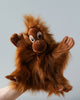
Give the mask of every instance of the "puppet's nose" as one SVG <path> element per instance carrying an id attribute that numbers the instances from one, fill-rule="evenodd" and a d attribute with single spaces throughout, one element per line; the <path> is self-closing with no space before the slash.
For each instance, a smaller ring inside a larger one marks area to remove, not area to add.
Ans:
<path id="1" fill-rule="evenodd" d="M 37 39 L 36 43 L 40 43 L 39 39 L 38 41 Z"/>
<path id="2" fill-rule="evenodd" d="M 37 40 L 33 43 L 32 47 L 34 52 L 41 53 L 45 51 L 47 47 L 47 43 L 43 40 Z"/>

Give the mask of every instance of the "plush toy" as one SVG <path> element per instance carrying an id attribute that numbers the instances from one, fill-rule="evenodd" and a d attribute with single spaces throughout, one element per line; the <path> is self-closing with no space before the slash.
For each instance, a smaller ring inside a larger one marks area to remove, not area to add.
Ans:
<path id="1" fill-rule="evenodd" d="M 13 71 L 10 75 L 6 76 L 6 78 L 11 80 L 10 85 L 11 87 L 16 89 L 17 90 L 21 92 L 25 92 L 27 90 L 38 91 L 42 90 L 46 91 L 50 95 L 53 93 L 59 95 L 61 94 L 64 95 L 64 92 L 68 92 L 68 91 L 72 90 L 72 86 L 69 83 L 67 79 L 63 76 L 63 72 L 65 68 L 69 58 L 69 51 L 74 45 L 74 41 L 72 37 L 65 36 L 63 40 L 59 43 L 58 43 L 53 39 L 52 34 L 49 33 L 49 29 L 48 28 L 45 24 L 39 17 L 35 18 L 33 16 L 29 15 L 30 16 L 25 15 L 24 18 L 24 22 L 26 27 L 26 31 L 24 32 L 19 34 L 19 35 L 15 33 L 15 34 L 12 35 L 10 39 L 11 41 L 17 48 L 16 47 L 15 64 L 16 68 L 14 72 Z"/>

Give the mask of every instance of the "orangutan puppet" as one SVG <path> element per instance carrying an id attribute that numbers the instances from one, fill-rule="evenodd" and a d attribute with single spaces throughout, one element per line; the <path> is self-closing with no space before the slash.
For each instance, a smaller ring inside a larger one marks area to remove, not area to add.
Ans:
<path id="1" fill-rule="evenodd" d="M 46 93 L 47 91 L 49 96 L 50 95 L 53 93 L 58 95 L 62 94 L 64 97 L 64 92 L 68 92 L 68 91 L 72 90 L 72 86 L 69 83 L 67 79 L 63 76 L 63 72 L 65 68 L 69 58 L 70 52 L 69 54 L 69 50 L 74 46 L 74 41 L 72 37 L 65 36 L 61 42 L 59 43 L 58 43 L 53 39 L 52 34 L 49 33 L 49 29 L 45 24 L 39 17 L 35 18 L 33 16 L 29 15 L 25 15 L 24 18 L 24 22 L 26 27 L 26 31 L 24 32 L 19 34 L 19 35 L 15 33 L 15 34 L 12 35 L 10 39 L 13 44 L 17 47 L 16 50 L 15 59 L 15 63 L 16 69 L 10 75 L 6 76 L 6 78 L 11 80 L 10 85 L 11 87 L 16 89 L 17 90 L 21 92 L 25 92 L 27 90 L 37 91 L 44 90 Z"/>

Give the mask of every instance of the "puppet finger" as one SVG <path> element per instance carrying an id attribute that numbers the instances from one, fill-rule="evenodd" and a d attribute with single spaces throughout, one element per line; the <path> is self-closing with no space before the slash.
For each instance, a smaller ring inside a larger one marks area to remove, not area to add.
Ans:
<path id="1" fill-rule="evenodd" d="M 67 49 L 71 49 L 74 45 L 75 44 L 73 38 L 70 38 L 70 42 L 68 44 L 69 48 Z"/>
<path id="2" fill-rule="evenodd" d="M 67 37 L 69 36 L 65 36 L 63 39 L 64 44 L 67 40 L 69 38 Z"/>

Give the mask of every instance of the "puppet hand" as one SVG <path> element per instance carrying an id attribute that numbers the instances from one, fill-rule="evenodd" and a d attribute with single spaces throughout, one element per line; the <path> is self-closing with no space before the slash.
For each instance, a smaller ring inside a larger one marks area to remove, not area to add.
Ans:
<path id="1" fill-rule="evenodd" d="M 22 34 L 20 32 L 19 36 L 17 33 L 15 33 L 11 36 L 10 41 L 17 47 L 19 47 L 19 41 L 21 40 Z"/>
<path id="2" fill-rule="evenodd" d="M 12 43 L 16 46 L 17 46 L 17 42 L 19 41 L 19 38 L 17 34 L 15 32 L 11 37 L 10 39 Z"/>
<path id="3" fill-rule="evenodd" d="M 72 37 L 65 36 L 60 45 L 62 51 L 67 51 L 71 49 L 74 45 L 75 43 Z"/>

